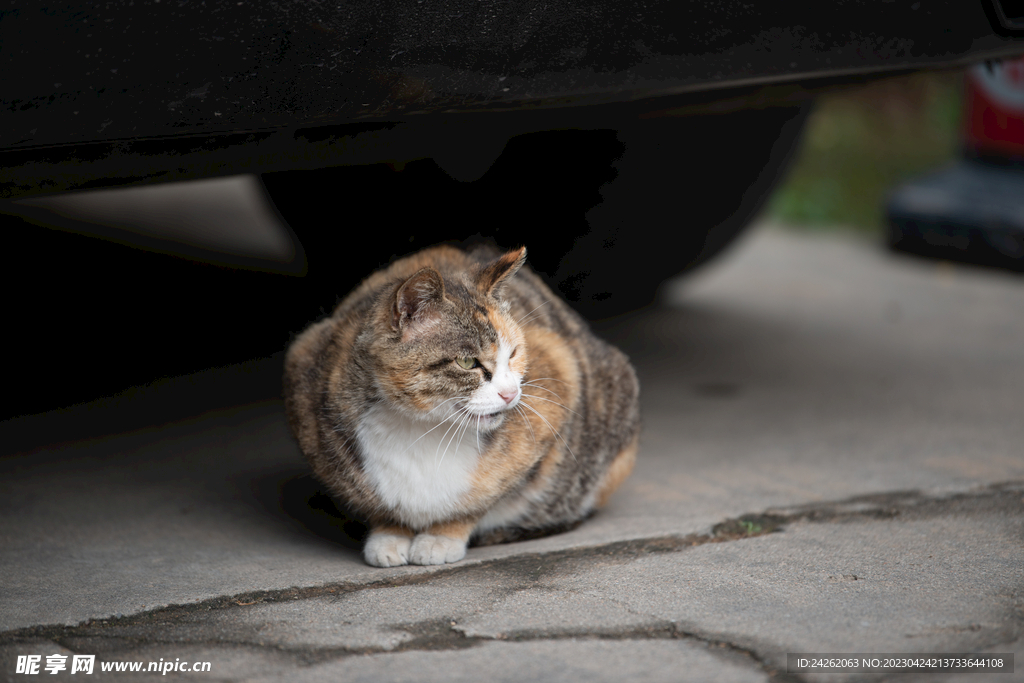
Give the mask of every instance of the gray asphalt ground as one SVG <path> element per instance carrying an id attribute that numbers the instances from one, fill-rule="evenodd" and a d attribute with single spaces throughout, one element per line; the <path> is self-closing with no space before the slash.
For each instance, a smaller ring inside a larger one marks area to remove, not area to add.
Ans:
<path id="1" fill-rule="evenodd" d="M 42 655 L 41 677 L 76 680 L 85 674 L 45 672 L 47 655 L 94 654 L 101 661 L 211 662 L 210 673 L 169 672 L 167 678 L 212 680 L 453 681 L 853 681 L 866 675 L 787 672 L 787 653 L 1016 653 L 1015 673 L 872 674 L 871 681 L 1024 681 L 1024 301 L 1021 276 L 890 255 L 875 244 L 836 234 L 801 234 L 762 224 L 718 262 L 690 278 L 666 283 L 660 305 L 597 328 L 631 355 L 642 381 L 644 429 L 637 469 L 605 510 L 571 533 L 529 542 L 470 550 L 464 561 L 446 567 L 371 569 L 315 495 L 317 489 L 288 433 L 279 400 L 231 406 L 183 421 L 81 442 L 50 445 L 0 461 L 0 680 L 35 680 L 17 672 L 18 655 Z M 280 356 L 177 382 L 177 396 L 254 372 L 279 373 Z M 37 430 L 42 444 L 67 413 L 14 420 L 3 428 Z M 103 673 L 98 665 L 89 680 L 155 680 L 159 673 Z M 118 410 L 110 400 L 76 410 Z"/>

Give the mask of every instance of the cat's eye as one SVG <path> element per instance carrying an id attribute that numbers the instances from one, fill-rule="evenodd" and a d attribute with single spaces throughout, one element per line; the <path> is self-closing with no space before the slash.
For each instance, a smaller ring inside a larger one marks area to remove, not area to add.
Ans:
<path id="1" fill-rule="evenodd" d="M 461 367 L 468 370 L 473 368 L 478 365 L 477 359 L 472 357 L 461 357 L 456 359 L 456 363 Z"/>

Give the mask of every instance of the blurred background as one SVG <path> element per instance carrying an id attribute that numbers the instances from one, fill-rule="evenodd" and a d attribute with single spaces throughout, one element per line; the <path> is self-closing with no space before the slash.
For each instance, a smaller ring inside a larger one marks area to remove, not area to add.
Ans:
<path id="1" fill-rule="evenodd" d="M 914 74 L 820 97 L 805 129 L 801 152 L 784 183 L 775 192 L 765 213 L 776 222 L 801 230 L 844 230 L 864 235 L 905 253 L 1019 272 L 1024 268 L 1024 58 L 984 64 L 966 70 Z"/>
<path id="2" fill-rule="evenodd" d="M 782 186 L 777 189 L 765 213 L 772 220 L 799 230 L 845 230 L 883 239 L 886 227 L 886 199 L 897 184 L 956 161 L 961 149 L 962 104 L 964 97 L 964 71 L 921 73 L 820 96 L 806 126 L 802 148 Z"/>

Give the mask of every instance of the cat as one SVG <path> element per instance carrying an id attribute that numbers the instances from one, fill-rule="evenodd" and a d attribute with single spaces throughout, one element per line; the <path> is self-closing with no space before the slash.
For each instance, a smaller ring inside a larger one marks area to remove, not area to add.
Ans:
<path id="1" fill-rule="evenodd" d="M 286 354 L 284 388 L 286 414 L 294 436 L 317 477 L 344 506 L 364 518 L 371 530 L 362 550 L 366 563 L 378 567 L 445 564 L 463 559 L 468 544 L 483 545 L 538 537 L 574 528 L 603 504 L 633 469 L 639 438 L 639 384 L 633 367 L 621 351 L 595 337 L 583 319 L 558 297 L 526 266 L 526 248 L 501 253 L 491 247 L 469 251 L 438 245 L 410 255 L 371 275 L 344 299 L 330 316 L 310 326 L 293 341 Z"/>

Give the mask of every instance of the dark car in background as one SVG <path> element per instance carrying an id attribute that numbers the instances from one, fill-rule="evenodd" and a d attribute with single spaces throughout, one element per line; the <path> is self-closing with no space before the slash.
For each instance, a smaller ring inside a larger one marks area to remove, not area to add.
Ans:
<path id="1" fill-rule="evenodd" d="M 30 370 L 7 387 L 14 397 L 4 417 L 51 409 L 164 376 L 274 353 L 371 270 L 402 254 L 441 240 L 491 239 L 501 246 L 528 245 L 531 265 L 585 315 L 605 319 L 649 303 L 662 279 L 704 263 L 732 240 L 763 204 L 793 153 L 816 92 L 924 69 L 953 68 L 1024 53 L 1024 6 L 1017 0 L 850 0 L 827 3 L 704 2 L 671 0 L 395 0 L 300 2 L 122 0 L 48 5 L 9 2 L 0 11 L 0 59 L 4 65 L 0 122 L 0 206 L 8 240 L 9 355 Z M 257 174 L 296 238 L 296 266 L 287 272 L 210 265 L 200 255 L 185 259 L 37 226 L 65 227 L 12 202 L 46 194 L 233 175 Z"/>

